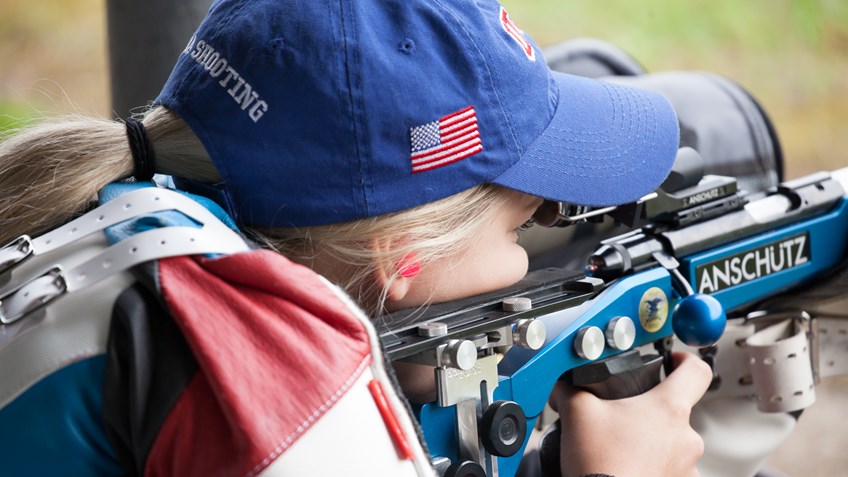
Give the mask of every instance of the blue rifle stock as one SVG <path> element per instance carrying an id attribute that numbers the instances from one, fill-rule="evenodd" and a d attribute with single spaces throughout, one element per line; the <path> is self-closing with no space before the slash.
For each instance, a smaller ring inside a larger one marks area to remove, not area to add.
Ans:
<path id="1" fill-rule="evenodd" d="M 380 336 L 389 359 L 433 367 L 437 392 L 434 400 L 413 406 L 437 470 L 448 475 L 514 476 L 531 432 L 556 381 L 567 371 L 627 352 L 643 345 L 667 342 L 675 330 L 675 308 L 690 291 L 713 296 L 727 312 L 738 311 L 799 286 L 838 268 L 845 258 L 848 241 L 848 168 L 783 183 L 763 193 L 745 194 L 714 177 L 686 194 L 667 194 L 606 213 L 627 224 L 642 227 L 602 242 L 582 273 L 551 269 L 534 272 L 516 286 L 480 297 L 431 307 L 424 311 L 388 315 Z M 631 320 L 630 339 L 615 339 L 621 316 Z"/>

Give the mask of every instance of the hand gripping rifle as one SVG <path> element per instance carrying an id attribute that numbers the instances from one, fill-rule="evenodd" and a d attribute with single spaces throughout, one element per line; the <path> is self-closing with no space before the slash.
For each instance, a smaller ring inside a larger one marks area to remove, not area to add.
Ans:
<path id="1" fill-rule="evenodd" d="M 827 319 L 794 306 L 759 308 L 755 306 L 828 276 L 842 268 L 848 242 L 848 168 L 827 173 L 814 174 L 751 194 L 737 189 L 735 178 L 707 175 L 694 182 L 676 173 L 655 194 L 629 205 L 598 210 L 579 209 L 552 202 L 538 219 L 557 226 L 607 215 L 636 229 L 603 241 L 581 272 L 552 268 L 535 271 L 513 287 L 483 296 L 385 316 L 380 336 L 390 360 L 432 367 L 436 398 L 413 406 L 438 471 L 450 476 L 514 476 L 532 428 L 542 412 L 555 382 L 562 378 L 610 399 L 641 393 L 658 382 L 664 356 L 668 356 L 674 336 L 685 345 L 696 348 L 714 368 L 714 389 L 743 387 L 742 393 L 757 396 L 760 409 L 771 412 L 800 410 L 812 403 L 814 381 L 823 374 L 820 326 Z M 753 358 L 755 364 L 728 377 L 723 370 L 738 362 L 716 367 L 716 343 L 725 331 L 726 316 L 744 316 L 745 335 L 733 334 L 733 340 L 745 339 L 748 353 L 739 368 Z M 678 164 L 696 161 L 694 150 L 683 148 L 678 156 Z M 790 320 L 761 331 L 762 325 L 786 317 Z M 655 347 L 659 355 L 639 353 L 646 345 Z"/>
<path id="2" fill-rule="evenodd" d="M 814 398 L 813 385 L 823 376 L 848 373 L 846 323 L 818 309 L 818 300 L 846 291 L 848 284 L 839 271 L 845 268 L 848 237 L 848 168 L 782 183 L 782 154 L 777 135 L 766 113 L 749 93 L 729 79 L 707 73 L 667 72 L 646 74 L 639 64 L 616 46 L 586 39 L 566 41 L 548 50 L 545 56 L 552 69 L 657 91 L 670 100 L 680 121 L 682 147 L 673 172 L 656 194 L 626 206 L 594 210 L 549 202 L 536 222 L 560 226 L 608 218 L 632 228 L 630 232 L 602 241 L 581 271 L 557 268 L 570 260 L 542 260 L 557 267 L 535 270 L 514 287 L 477 297 L 384 316 L 380 336 L 390 360 L 422 369 L 432 378 L 436 394 L 410 396 L 436 469 L 445 476 L 513 476 L 556 380 L 564 379 L 610 400 L 640 393 L 655 385 L 674 341 L 695 349 L 714 367 L 713 395 L 756 396 L 758 409 L 769 412 L 791 412 L 809 406 Z M 559 474 L 557 432 L 542 437 L 542 470 L 545 475 Z M 826 280 L 825 286 L 801 292 Z"/>

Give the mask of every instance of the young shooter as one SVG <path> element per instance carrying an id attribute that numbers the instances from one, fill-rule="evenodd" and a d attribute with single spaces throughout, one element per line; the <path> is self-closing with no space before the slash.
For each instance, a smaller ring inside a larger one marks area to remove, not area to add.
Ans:
<path id="1" fill-rule="evenodd" d="M 279 0 L 218 0 L 189 42 L 159 97 L 140 121 L 64 120 L 32 127 L 0 145 L 2 239 L 52 230 L 86 210 L 91 197 L 107 184 L 132 175 L 148 180 L 154 172 L 173 176 L 178 187 L 216 200 L 245 233 L 340 285 L 375 320 L 385 311 L 466 297 L 514 284 L 527 272 L 527 254 L 515 241 L 543 198 L 591 206 L 622 205 L 652 191 L 665 179 L 678 148 L 678 124 L 669 103 L 655 94 L 551 72 L 538 49 L 495 1 L 418 0 L 335 2 Z M 11 469 L 79 470 L 89 475 L 132 473 L 151 475 L 427 475 L 434 472 L 385 370 L 368 321 L 314 274 L 266 250 L 215 258 L 167 259 L 132 288 L 138 296 L 120 302 L 102 334 L 85 353 L 74 349 L 62 363 L 106 358 L 80 375 L 100 383 L 82 411 L 69 399 L 46 398 L 36 392 L 78 367 L 59 365 L 5 393 L 0 415 L 16 446 L 4 446 L 3 463 Z M 563 418 L 563 475 L 603 473 L 620 477 L 693 476 L 704 445 L 688 423 L 689 410 L 705 391 L 711 376 L 702 361 L 681 353 L 671 377 L 643 396 L 605 402 L 585 392 L 557 387 L 551 401 Z M 44 449 L 34 421 L 87 423 L 88 432 L 48 425 L 56 450 Z M 75 397 L 75 377 L 54 389 Z M 399 431 L 386 434 L 385 415 L 394 415 Z M 51 346 L 46 338 L 29 346 Z M 139 331 L 148 320 L 154 332 Z"/>

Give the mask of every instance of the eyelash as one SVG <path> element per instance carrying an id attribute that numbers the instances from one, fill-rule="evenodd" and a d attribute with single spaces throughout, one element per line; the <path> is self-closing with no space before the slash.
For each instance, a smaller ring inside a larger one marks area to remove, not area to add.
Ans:
<path id="1" fill-rule="evenodd" d="M 529 229 L 534 225 L 535 221 L 532 217 L 516 229 L 519 233 L 525 231 Z"/>

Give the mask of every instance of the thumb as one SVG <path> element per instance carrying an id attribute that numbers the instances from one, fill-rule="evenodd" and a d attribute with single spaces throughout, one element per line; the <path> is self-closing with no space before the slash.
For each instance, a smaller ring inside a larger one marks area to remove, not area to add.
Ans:
<path id="1" fill-rule="evenodd" d="M 712 372 L 708 364 L 692 353 L 684 352 L 673 352 L 674 370 L 657 386 L 657 390 L 683 399 L 684 403 L 691 406 L 698 402 L 708 389 L 713 377 Z"/>

